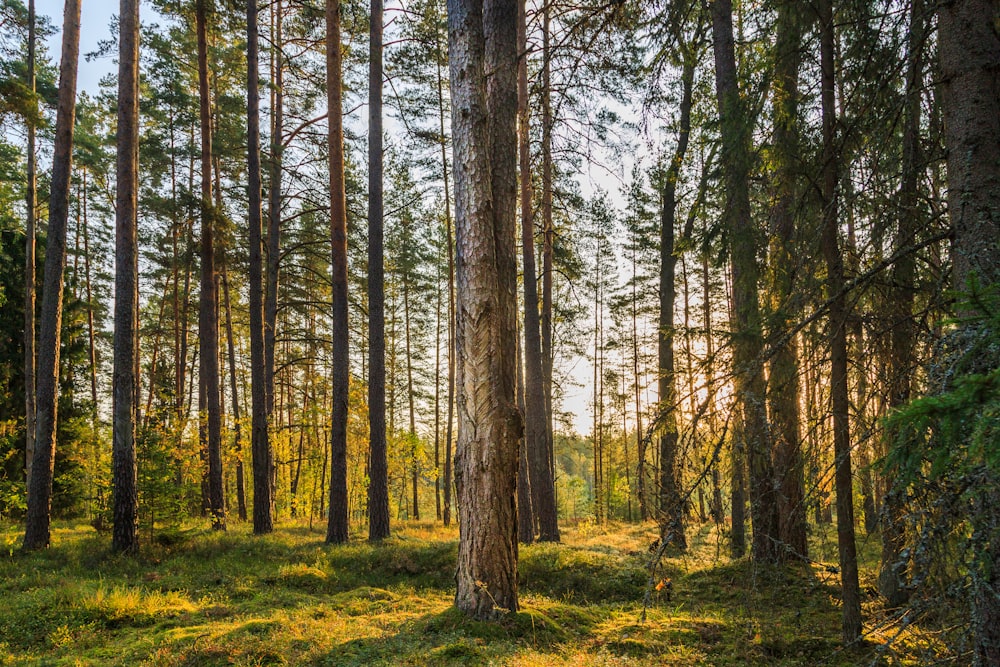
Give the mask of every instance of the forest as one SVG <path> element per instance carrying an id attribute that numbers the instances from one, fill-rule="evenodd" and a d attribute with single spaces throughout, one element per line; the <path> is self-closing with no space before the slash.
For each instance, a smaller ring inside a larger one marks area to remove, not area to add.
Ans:
<path id="1" fill-rule="evenodd" d="M 1000 665 L 1000 0 L 121 0 L 92 51 L 81 49 L 81 18 L 111 0 L 66 0 L 61 14 L 45 15 L 32 0 L 0 0 L 0 595 L 0 664 L 631 665 Z"/>

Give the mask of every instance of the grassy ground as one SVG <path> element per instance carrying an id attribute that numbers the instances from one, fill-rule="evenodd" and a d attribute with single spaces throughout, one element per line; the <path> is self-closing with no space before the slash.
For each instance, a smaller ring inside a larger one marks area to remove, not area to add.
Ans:
<path id="1" fill-rule="evenodd" d="M 668 559 L 663 574 L 673 581 L 672 599 L 656 598 L 644 623 L 639 622 L 647 576 L 648 545 L 657 533 L 654 525 L 565 528 L 563 544 L 520 548 L 521 611 L 495 624 L 470 622 L 451 609 L 458 531 L 424 524 L 394 526 L 394 537 L 375 547 L 358 538 L 348 546 L 326 547 L 321 533 L 288 524 L 262 539 L 250 535 L 248 526 L 236 525 L 222 534 L 196 528 L 160 535 L 136 560 L 109 555 L 109 538 L 84 525 L 56 524 L 52 548 L 29 556 L 18 553 L 19 527 L 0 528 L 0 664 L 83 665 L 662 665 L 819 665 L 925 664 L 944 650 L 917 628 L 876 630 L 881 618 L 877 600 L 865 603 L 870 636 L 863 646 L 841 649 L 837 577 L 818 564 L 769 569 L 727 559 L 713 529 L 706 527 L 691 535 L 693 546 L 685 556 Z M 813 547 L 815 558 L 836 561 L 830 535 Z M 871 572 L 864 572 L 862 585 L 871 584 Z"/>

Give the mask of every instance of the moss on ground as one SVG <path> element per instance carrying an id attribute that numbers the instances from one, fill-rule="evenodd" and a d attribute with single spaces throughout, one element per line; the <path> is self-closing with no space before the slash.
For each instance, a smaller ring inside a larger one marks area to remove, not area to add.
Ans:
<path id="1" fill-rule="evenodd" d="M 673 580 L 670 599 L 655 594 L 645 622 L 639 623 L 648 571 L 648 545 L 657 533 L 653 524 L 565 527 L 564 543 L 523 546 L 520 553 L 521 610 L 493 624 L 470 621 L 451 607 L 458 532 L 424 523 L 396 526 L 393 538 L 375 546 L 359 539 L 344 546 L 324 546 L 321 534 L 300 525 L 283 526 L 271 535 L 255 538 L 243 524 L 221 533 L 193 527 L 160 533 L 133 559 L 109 554 L 109 540 L 84 524 L 57 524 L 51 549 L 26 555 L 9 548 L 0 559 L 0 665 L 636 665 L 795 665 L 924 664 L 929 657 L 948 657 L 933 635 L 913 626 L 900 633 L 878 624 L 885 617 L 875 599 L 866 604 L 871 641 L 847 650 L 839 645 L 838 579 L 819 563 L 770 568 L 728 559 L 714 528 L 702 527 L 692 534 L 690 551 L 667 558 L 657 577 Z M 19 528 L 0 525 L 3 542 L 16 545 Z M 816 544 L 815 554 L 829 554 L 829 544 Z"/>

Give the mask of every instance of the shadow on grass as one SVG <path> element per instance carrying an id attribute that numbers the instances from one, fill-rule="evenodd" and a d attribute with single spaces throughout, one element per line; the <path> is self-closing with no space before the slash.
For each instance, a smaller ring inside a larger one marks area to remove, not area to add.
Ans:
<path id="1" fill-rule="evenodd" d="M 340 644 L 312 664 L 321 665 L 478 665 L 502 663 L 518 652 L 528 649 L 550 654 L 556 652 L 559 646 L 571 642 L 592 631 L 599 619 L 596 615 L 565 605 L 554 605 L 544 610 L 530 609 L 508 615 L 495 622 L 480 622 L 469 618 L 454 608 L 437 613 L 425 614 L 402 625 L 397 633 L 389 636 L 353 639 Z"/>

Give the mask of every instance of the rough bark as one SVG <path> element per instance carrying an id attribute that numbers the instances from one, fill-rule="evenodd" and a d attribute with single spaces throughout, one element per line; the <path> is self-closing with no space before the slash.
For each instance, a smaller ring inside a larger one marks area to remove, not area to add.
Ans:
<path id="1" fill-rule="evenodd" d="M 792 2 L 785 0 L 778 7 L 774 81 L 772 85 L 773 107 L 773 146 L 772 150 L 774 201 L 770 214 L 769 291 L 771 306 L 769 332 L 771 340 L 785 341 L 775 348 L 769 364 L 768 401 L 773 438 L 775 471 L 778 487 L 779 536 L 782 543 L 779 555 L 784 559 L 807 557 L 805 496 L 799 413 L 798 350 L 795 337 L 786 335 L 799 313 L 794 290 L 795 275 L 799 256 L 796 252 L 795 211 L 798 190 L 797 177 L 799 156 L 798 139 L 798 82 L 801 57 L 801 12 Z"/>
<path id="2" fill-rule="evenodd" d="M 742 406 L 745 449 L 749 470 L 750 513 L 753 526 L 752 557 L 760 561 L 778 560 L 778 520 L 773 468 L 768 439 L 764 378 L 761 366 L 762 336 L 758 297 L 757 245 L 749 198 L 750 128 L 740 101 L 734 47 L 731 0 L 716 0 L 712 4 L 713 34 L 717 96 L 722 138 L 722 161 L 726 198 L 725 215 L 729 231 L 729 249 L 732 267 L 733 297 L 733 356 L 735 392 Z"/>
<path id="3" fill-rule="evenodd" d="M 515 125 L 517 105 L 516 58 L 517 0 L 448 0 L 448 11 L 456 201 L 458 315 L 457 342 L 459 351 L 458 444 L 456 471 L 460 520 L 456 607 L 475 617 L 486 620 L 517 609 L 517 525 L 516 482 L 519 439 L 524 428 L 515 401 L 516 305 L 516 255 L 514 234 L 517 198 Z"/>
<path id="4" fill-rule="evenodd" d="M 548 453 L 546 406 L 535 259 L 534 229 L 531 184 L 526 29 L 525 7 L 523 0 L 518 3 L 518 108 L 520 199 L 524 301 L 524 377 L 525 447 L 529 473 L 533 515 L 538 524 L 540 541 L 559 541 L 560 537 L 554 489 Z"/>
<path id="5" fill-rule="evenodd" d="M 827 292 L 832 300 L 829 310 L 830 324 L 831 374 L 830 384 L 833 419 L 838 548 L 842 588 L 842 630 L 844 642 L 850 644 L 860 639 L 862 628 L 858 566 L 855 539 L 849 414 L 847 332 L 849 309 L 844 291 L 844 263 L 838 240 L 838 217 L 837 184 L 839 168 L 839 156 L 836 144 L 836 112 L 834 98 L 835 71 L 834 54 L 834 29 L 831 0 L 823 0 L 819 3 L 821 46 L 821 98 L 823 129 L 823 160 L 822 179 L 823 209 L 822 250 L 827 267 Z"/>
<path id="6" fill-rule="evenodd" d="M 996 65 L 1000 58 L 1000 38 L 995 27 L 1000 9 L 996 0 L 958 0 L 939 4 L 939 54 L 942 79 L 942 99 L 947 150 L 948 202 L 954 234 L 952 248 L 954 282 L 956 289 L 966 290 L 973 274 L 981 286 L 1000 282 L 1000 263 L 996 259 L 1000 235 L 1000 168 L 997 161 L 1000 154 L 1000 101 L 1000 72 Z"/>
<path id="7" fill-rule="evenodd" d="M 273 489 L 270 472 L 273 467 L 273 454 L 268 433 L 269 429 L 265 381 L 263 292 L 262 203 L 260 147 L 259 76 L 259 44 L 257 0 L 247 0 L 247 22 L 248 94 L 247 98 L 248 182 L 249 298 L 249 312 L 251 363 L 251 445 L 253 488 L 253 533 L 259 535 L 273 531 Z"/>
<path id="8" fill-rule="evenodd" d="M 383 206 L 383 182 L 382 91 L 383 72 L 382 57 L 383 0 L 371 0 L 369 68 L 369 127 L 368 140 L 369 162 L 368 247 L 369 379 L 369 410 L 370 444 L 368 503 L 370 540 L 381 540 L 389 536 L 388 478 L 387 467 L 385 362 Z"/>
<path id="9" fill-rule="evenodd" d="M 138 218 L 138 166 L 139 0 L 120 0 L 117 131 L 116 246 L 114 344 L 112 481 L 113 489 L 113 549 L 118 552 L 135 553 L 139 548 L 136 444 L 135 439 L 138 396 Z"/>
<path id="10" fill-rule="evenodd" d="M 331 246 L 332 267 L 333 329 L 331 448 L 330 508 L 326 540 L 330 543 L 343 543 L 349 538 L 349 525 L 347 475 L 347 429 L 350 373 L 349 366 L 348 290 L 347 225 L 342 106 L 342 54 L 339 0 L 326 0 L 326 21 L 328 120 Z"/>
<path id="11" fill-rule="evenodd" d="M 675 233 L 677 198 L 676 187 L 689 143 L 695 60 L 690 53 L 684 60 L 682 76 L 682 94 L 677 146 L 665 173 L 662 185 L 662 199 L 660 239 L 659 311 L 658 324 L 658 369 L 659 409 L 663 417 L 663 428 L 659 439 L 660 459 L 659 483 L 660 489 L 661 535 L 670 535 L 673 543 L 680 548 L 686 548 L 683 520 L 685 510 L 681 495 L 680 465 L 678 447 L 679 439 L 677 413 L 678 407 L 674 351 L 674 309 L 676 297 L 675 276 L 677 257 L 675 253 Z"/>
<path id="12" fill-rule="evenodd" d="M 38 332 L 36 402 L 35 446 L 29 483 L 24 549 L 33 550 L 47 547 L 50 541 L 50 513 L 56 442 L 56 431 L 59 382 L 60 338 L 62 317 L 63 277 L 66 261 L 66 236 L 69 207 L 73 136 L 75 116 L 77 71 L 79 51 L 81 0 L 68 0 L 65 4 L 52 172 L 50 190 L 48 230 L 42 290 L 42 300 Z"/>
<path id="13" fill-rule="evenodd" d="M 938 41 L 947 154 L 948 206 L 954 235 L 952 249 L 955 289 L 967 289 L 974 278 L 981 285 L 1000 283 L 1000 262 L 997 257 L 1000 238 L 1000 67 L 1000 38 L 996 27 L 1000 18 L 1000 4 L 995 0 L 961 0 L 938 4 Z M 982 558 L 974 574 L 973 606 L 974 662 L 980 665 L 1000 665 L 1000 568 L 997 564 L 1000 494 L 996 472 L 986 471 L 982 491 L 972 513 L 973 532 L 981 554 L 991 554 L 993 558 Z"/>
<path id="14" fill-rule="evenodd" d="M 199 314 L 200 384 L 204 390 L 205 424 L 208 466 L 208 502 L 214 530 L 226 530 L 222 470 L 221 407 L 219 357 L 219 332 L 217 286 L 215 276 L 214 208 L 212 197 L 212 136 L 207 37 L 207 0 L 197 0 L 196 17 L 201 146 L 201 262 Z"/>

